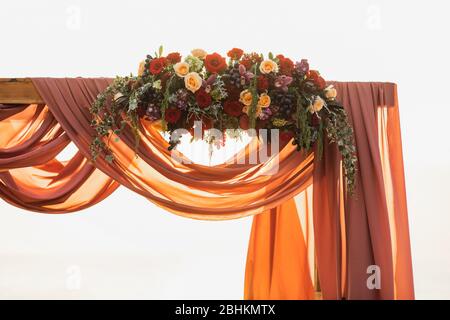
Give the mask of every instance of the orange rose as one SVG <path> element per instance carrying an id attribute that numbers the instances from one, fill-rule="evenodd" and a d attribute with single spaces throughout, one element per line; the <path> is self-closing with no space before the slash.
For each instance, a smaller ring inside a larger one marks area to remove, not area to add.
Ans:
<path id="1" fill-rule="evenodd" d="M 246 106 L 248 106 L 252 104 L 253 97 L 251 92 L 250 91 L 246 89 L 240 93 L 240 97 L 239 101 L 245 105 Z"/>
<path id="2" fill-rule="evenodd" d="M 266 108 L 270 106 L 271 100 L 270 96 L 265 93 L 264 93 L 260 95 L 258 102 L 258 106 L 261 106 L 262 108 Z"/>

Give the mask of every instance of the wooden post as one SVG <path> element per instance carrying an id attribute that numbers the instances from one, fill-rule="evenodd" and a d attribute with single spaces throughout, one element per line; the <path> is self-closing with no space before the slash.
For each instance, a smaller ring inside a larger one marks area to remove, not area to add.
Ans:
<path id="1" fill-rule="evenodd" d="M 0 78 L 0 104 L 43 104 L 44 102 L 32 82 L 30 78 Z"/>

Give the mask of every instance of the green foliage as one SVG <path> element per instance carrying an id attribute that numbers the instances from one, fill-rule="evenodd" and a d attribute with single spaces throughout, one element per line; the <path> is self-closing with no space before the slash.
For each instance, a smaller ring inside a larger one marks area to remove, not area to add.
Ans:
<path id="1" fill-rule="evenodd" d="M 344 174 L 347 180 L 347 191 L 351 194 L 354 192 L 356 184 L 357 164 L 358 161 L 356 151 L 356 147 L 354 141 L 354 137 L 353 130 L 350 124 L 349 125 L 347 114 L 343 107 L 337 104 L 330 104 L 327 111 L 328 115 L 327 119 L 324 123 L 327 136 L 331 143 L 336 143 L 336 144 L 342 156 L 343 167 L 344 169 Z"/>
<path id="2" fill-rule="evenodd" d="M 252 103 L 250 106 L 248 117 L 249 117 L 249 124 L 250 128 L 255 128 L 256 124 L 256 110 L 258 101 L 257 80 L 257 72 L 258 70 L 256 64 L 254 67 L 254 75 L 255 75 L 248 90 L 251 92 L 252 96 Z"/>

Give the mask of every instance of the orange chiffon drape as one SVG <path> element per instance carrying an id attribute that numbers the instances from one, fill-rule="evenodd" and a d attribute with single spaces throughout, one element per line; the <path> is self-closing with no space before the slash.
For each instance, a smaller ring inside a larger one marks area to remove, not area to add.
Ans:
<path id="1" fill-rule="evenodd" d="M 140 194 L 166 210 L 185 217 L 209 220 L 231 219 L 255 215 L 250 239 L 245 280 L 245 299 L 310 299 L 314 298 L 313 267 L 316 258 L 323 297 L 327 299 L 405 299 L 414 297 L 399 124 L 395 85 L 380 83 L 334 83 L 354 125 L 360 165 L 356 194 L 352 198 L 346 195 L 338 151 L 333 144 L 326 144 L 322 159 L 314 158 L 314 153 L 298 153 L 290 143 L 264 162 L 252 165 L 236 161 L 255 151 L 265 153 L 264 145 L 256 138 L 230 162 L 211 167 L 192 163 L 181 154 L 177 154 L 179 161 L 174 160 L 157 128 L 150 123 L 142 122 L 141 142 L 135 157 L 134 138 L 129 131 L 118 140 L 111 139 L 110 144 L 116 157 L 112 164 L 100 158 L 93 164 L 90 160 L 89 145 L 94 134 L 88 108 L 98 94 L 110 83 L 111 79 L 61 79 L 40 78 L 32 80 L 47 105 L 15 106 L 0 106 L 0 195 L 7 202 L 28 210 L 52 213 L 62 213 L 80 210 L 101 201 L 122 185 Z M 367 267 L 374 264 L 381 266 L 382 289 L 370 290 L 366 287 Z M 71 140 L 80 150 L 70 161 L 60 162 L 55 157 Z"/>

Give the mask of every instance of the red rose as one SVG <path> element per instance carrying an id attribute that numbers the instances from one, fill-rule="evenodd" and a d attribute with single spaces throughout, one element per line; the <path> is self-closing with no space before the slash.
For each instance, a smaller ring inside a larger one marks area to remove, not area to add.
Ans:
<path id="1" fill-rule="evenodd" d="M 171 64 L 175 64 L 181 61 L 181 57 L 180 53 L 176 52 L 171 52 L 173 53 L 169 53 L 166 58 Z"/>
<path id="2" fill-rule="evenodd" d="M 323 90 L 326 86 L 326 82 L 320 75 L 319 77 L 315 82 L 315 83 L 318 88 L 318 89 Z"/>
<path id="3" fill-rule="evenodd" d="M 162 71 L 165 67 L 167 65 L 167 61 L 166 58 L 160 57 L 162 58 L 156 58 L 150 61 L 149 71 L 154 75 L 156 75 L 162 72 Z"/>
<path id="4" fill-rule="evenodd" d="M 226 101 L 224 104 L 224 112 L 231 116 L 238 117 L 242 114 L 242 110 L 243 106 L 239 101 Z"/>
<path id="5" fill-rule="evenodd" d="M 281 131 L 279 135 L 280 141 L 282 146 L 286 145 L 293 137 L 294 136 L 292 132 L 290 131 Z"/>
<path id="6" fill-rule="evenodd" d="M 308 70 L 307 78 L 311 80 L 320 90 L 324 89 L 326 85 L 326 81 L 321 77 L 319 72 L 315 70 L 310 70 L 309 72 Z"/>
<path id="7" fill-rule="evenodd" d="M 229 83 L 228 82 L 225 86 L 226 91 L 228 95 L 228 99 L 231 100 L 239 100 L 240 96 L 240 94 L 241 90 L 240 90 L 236 87 L 233 85 Z"/>
<path id="8" fill-rule="evenodd" d="M 245 130 L 249 129 L 249 117 L 245 114 L 244 114 L 240 117 L 239 121 L 239 125 L 241 128 L 241 129 Z"/>
<path id="9" fill-rule="evenodd" d="M 167 109 L 165 112 L 165 116 L 164 118 L 167 122 L 172 124 L 177 122 L 180 119 L 181 115 L 181 111 L 177 108 L 172 108 L 174 107 Z"/>
<path id="10" fill-rule="evenodd" d="M 275 57 L 280 60 L 285 59 L 284 55 L 280 54 L 279 54 Z"/>
<path id="11" fill-rule="evenodd" d="M 205 59 L 205 67 L 209 72 L 214 73 L 218 73 L 226 69 L 227 65 L 225 60 L 222 56 L 217 53 L 212 53 L 214 54 L 208 54 Z"/>
<path id="12" fill-rule="evenodd" d="M 285 75 L 291 76 L 294 68 L 294 64 L 293 61 L 288 58 L 284 58 L 283 56 L 283 58 L 279 60 L 280 72 Z"/>
<path id="13" fill-rule="evenodd" d="M 259 75 L 257 79 L 257 87 L 260 92 L 267 90 L 269 87 L 269 81 L 266 76 L 260 75 Z"/>
<path id="14" fill-rule="evenodd" d="M 209 106 L 211 104 L 212 100 L 211 95 L 208 93 L 203 89 L 199 89 L 195 94 L 196 101 L 199 107 L 201 108 L 205 108 Z"/>
<path id="15" fill-rule="evenodd" d="M 309 70 L 307 74 L 307 78 L 312 80 L 315 81 L 320 75 L 318 71 L 314 70 Z"/>
<path id="16" fill-rule="evenodd" d="M 236 48 L 234 48 L 229 51 L 228 50 L 227 56 L 234 60 L 238 60 L 242 57 L 243 53 L 244 53 L 242 49 Z"/>

